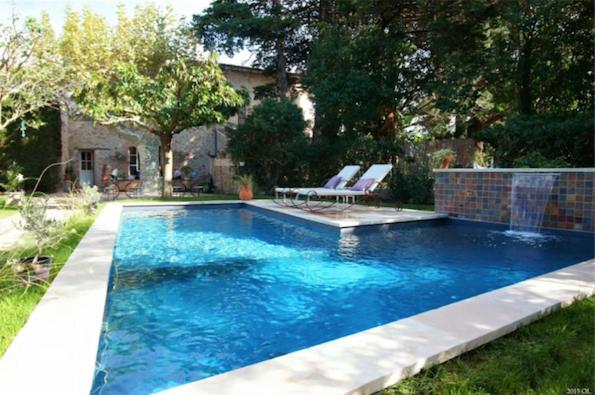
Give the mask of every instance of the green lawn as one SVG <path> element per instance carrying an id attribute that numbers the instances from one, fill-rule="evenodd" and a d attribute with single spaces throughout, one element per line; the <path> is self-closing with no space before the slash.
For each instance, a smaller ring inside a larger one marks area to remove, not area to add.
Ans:
<path id="1" fill-rule="evenodd" d="M 6 290 L 7 286 L 12 285 L 5 282 L 0 282 L 0 357 L 2 356 L 20 329 L 25 323 L 33 310 L 47 289 L 47 286 L 35 286 L 28 288 L 26 292 L 21 288 Z M 70 235 L 57 246 L 43 253 L 54 257 L 54 263 L 52 269 L 52 275 L 51 279 L 53 279 L 67 260 L 72 252 L 94 221 L 94 217 L 77 217 L 68 222 L 68 228 L 73 231 Z"/>
<path id="2" fill-rule="evenodd" d="M 595 366 L 594 358 L 595 336 L 595 298 L 592 297 L 581 301 L 493 342 L 445 363 L 423 371 L 419 374 L 378 393 L 378 395 L 448 394 L 557 394 L 595 394 L 594 374 Z"/>
<path id="3" fill-rule="evenodd" d="M 408 209 L 418 210 L 429 211 L 434 211 L 434 205 L 432 204 L 421 204 L 405 203 L 404 205 L 403 203 L 403 208 Z"/>
<path id="4" fill-rule="evenodd" d="M 18 213 L 18 210 L 15 208 L 0 208 L 0 219 L 12 216 Z"/>

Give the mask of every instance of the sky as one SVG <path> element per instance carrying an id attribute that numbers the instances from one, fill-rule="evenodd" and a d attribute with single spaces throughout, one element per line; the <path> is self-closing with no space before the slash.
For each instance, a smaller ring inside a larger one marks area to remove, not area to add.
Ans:
<path id="1" fill-rule="evenodd" d="M 90 0 L 86 1 L 74 0 L 0 0 L 0 24 L 6 24 L 10 19 L 14 10 L 20 17 L 39 17 L 43 11 L 47 11 L 55 31 L 60 33 L 64 21 L 65 9 L 69 7 L 74 10 L 80 10 L 87 5 L 92 11 L 105 17 L 110 24 L 116 24 L 116 6 L 122 2 L 131 13 L 135 6 L 152 3 L 160 7 L 172 6 L 175 14 L 190 21 L 193 14 L 201 13 L 209 4 L 211 0 L 156 0 L 152 1 L 130 0 Z M 220 62 L 241 65 L 249 66 L 251 62 L 250 52 L 244 50 L 230 58 L 221 53 Z"/>

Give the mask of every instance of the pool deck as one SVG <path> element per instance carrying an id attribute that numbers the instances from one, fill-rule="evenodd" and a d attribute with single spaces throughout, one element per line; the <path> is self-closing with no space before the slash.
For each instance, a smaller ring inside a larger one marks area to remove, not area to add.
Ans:
<path id="1" fill-rule="evenodd" d="M 163 395 L 202 394 L 370 394 L 418 372 L 424 367 L 445 361 L 508 333 L 578 299 L 595 294 L 595 258 L 587 261 L 506 287 L 407 318 L 239 369 L 163 391 Z M 112 255 L 122 210 L 122 204 L 109 204 L 104 208 L 91 228 L 77 247 L 5 354 L 0 360 L 0 394 L 23 394 L 68 395 L 88 394 L 91 389 L 107 291 Z M 361 221 L 360 225 L 369 225 L 364 218 L 324 218 L 339 227 Z M 405 220 L 421 213 L 389 210 Z M 182 205 L 188 204 L 166 204 L 142 203 L 133 206 Z"/>
<path id="2" fill-rule="evenodd" d="M 340 228 L 345 228 L 361 226 L 381 225 L 406 222 L 432 220 L 443 218 L 447 218 L 447 214 L 441 214 L 429 211 L 403 209 L 398 211 L 393 208 L 387 207 L 375 207 L 371 206 L 355 205 L 344 211 L 340 211 L 332 209 L 326 210 L 322 212 L 313 213 L 295 208 L 281 206 L 270 200 L 254 200 L 245 203 L 248 205 L 268 210 L 298 218 Z"/>

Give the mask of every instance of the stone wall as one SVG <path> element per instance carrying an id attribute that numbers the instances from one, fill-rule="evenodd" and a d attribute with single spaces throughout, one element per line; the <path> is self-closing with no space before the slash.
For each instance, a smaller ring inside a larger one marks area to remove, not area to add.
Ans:
<path id="1" fill-rule="evenodd" d="M 487 169 L 483 170 L 461 169 L 435 170 L 435 208 L 437 212 L 446 213 L 452 217 L 507 224 L 510 220 L 510 207 L 513 173 L 554 173 L 559 174 L 556 180 L 544 213 L 543 227 L 548 228 L 595 232 L 594 196 L 595 168 L 588 169 Z"/>
<path id="2" fill-rule="evenodd" d="M 119 127 L 110 127 L 99 125 L 87 120 L 68 119 L 62 126 L 62 154 L 64 160 L 71 159 L 70 164 L 75 172 L 75 177 L 79 179 L 80 165 L 80 151 L 93 151 L 94 184 L 103 187 L 102 174 L 104 166 L 108 166 L 110 170 L 116 168 L 128 178 L 128 148 L 133 146 L 138 149 L 140 157 L 141 172 L 145 190 L 151 193 L 158 191 L 160 187 L 159 150 L 159 140 L 156 136 L 137 130 Z"/>
<path id="3" fill-rule="evenodd" d="M 227 158 L 216 158 L 214 162 L 212 174 L 213 178 L 213 182 L 215 186 L 215 192 L 219 193 L 228 194 L 233 194 L 237 193 L 237 189 L 234 183 L 234 175 L 235 177 L 234 167 L 231 159 Z"/>

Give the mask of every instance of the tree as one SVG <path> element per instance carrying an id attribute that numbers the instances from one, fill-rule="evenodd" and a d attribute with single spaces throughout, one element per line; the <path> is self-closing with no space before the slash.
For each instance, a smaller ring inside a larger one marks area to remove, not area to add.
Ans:
<path id="1" fill-rule="evenodd" d="M 214 0 L 202 15 L 193 16 L 194 29 L 207 49 L 222 51 L 230 56 L 244 48 L 249 47 L 255 52 L 255 65 L 275 72 L 277 84 L 277 96 L 283 99 L 288 98 L 288 72 L 290 68 L 303 69 L 309 54 L 310 44 L 314 34 L 314 23 L 318 20 L 320 9 L 317 1 L 283 0 L 262 1 L 258 0 Z"/>
<path id="2" fill-rule="evenodd" d="M 167 60 L 155 76 L 143 75 L 133 63 L 116 63 L 108 79 L 83 88 L 76 98 L 84 113 L 103 124 L 131 124 L 159 137 L 163 154 L 162 166 L 163 182 L 162 196 L 171 196 L 172 192 L 173 161 L 172 140 L 174 135 L 188 128 L 211 124 L 222 123 L 243 105 L 243 96 L 232 88 L 223 75 L 215 58 L 203 60 L 180 59 Z"/>
<path id="3" fill-rule="evenodd" d="M 162 14 L 155 6 L 137 7 L 133 19 L 128 19 L 120 8 L 119 23 L 114 32 L 105 37 L 92 34 L 95 29 L 89 29 L 88 35 L 97 39 L 95 46 L 105 48 L 106 60 L 102 65 L 96 62 L 85 63 L 85 51 L 76 34 L 72 34 L 68 43 L 63 42 L 62 50 L 66 62 L 79 58 L 76 48 L 81 48 L 81 65 L 77 74 L 81 81 L 74 86 L 74 98 L 82 112 L 100 123 L 110 125 L 132 125 L 160 137 L 162 152 L 163 196 L 171 196 L 172 191 L 173 161 L 172 140 L 174 135 L 188 128 L 223 122 L 243 105 L 245 94 L 232 88 L 219 68 L 216 57 L 202 58 L 197 53 L 197 42 L 186 27 L 177 23 L 168 9 Z M 82 20 L 83 26 L 101 24 L 88 13 Z M 76 31 L 80 23 L 73 15 L 72 31 Z"/>
<path id="4" fill-rule="evenodd" d="M 228 131 L 229 135 L 228 150 L 235 162 L 244 162 L 244 171 L 252 175 L 259 186 L 267 190 L 276 185 L 296 185 L 304 180 L 305 167 L 307 162 L 304 157 L 307 153 L 307 142 L 304 130 L 306 126 L 301 109 L 288 101 L 277 101 L 267 97 L 252 112 L 246 119 L 244 124 Z"/>
<path id="5" fill-rule="evenodd" d="M 417 45 L 416 36 L 410 32 L 409 17 L 400 7 L 381 1 L 352 1 L 348 2 L 337 2 L 332 23 L 324 24 L 318 40 L 314 45 L 303 81 L 314 97 L 317 115 L 315 144 L 328 154 L 315 157 L 318 163 L 312 164 L 311 169 L 326 168 L 340 164 L 339 158 L 349 156 L 351 160 L 363 161 L 394 161 L 399 152 L 399 141 L 405 118 L 416 111 L 419 103 L 424 97 L 423 83 L 427 77 L 428 55 Z M 328 155 L 329 147 L 335 147 L 334 153 Z"/>
<path id="6" fill-rule="evenodd" d="M 46 13 L 39 22 L 31 17 L 23 23 L 14 15 L 9 25 L 0 27 L 0 142 L 6 130 L 10 125 L 44 107 L 56 105 L 64 75 L 56 49 L 56 42 Z M 35 122 L 35 118 L 26 118 L 32 126 L 38 126 L 39 122 Z"/>
<path id="7" fill-rule="evenodd" d="M 433 82 L 429 91 L 436 96 L 436 105 L 443 110 L 467 115 L 469 119 L 467 127 L 473 132 L 502 119 L 510 114 L 525 114 L 574 111 L 581 112 L 592 112 L 593 54 L 593 2 L 581 0 L 562 0 L 556 1 L 534 0 L 497 1 L 468 0 L 464 2 L 454 1 L 437 2 L 423 1 L 424 22 L 429 32 L 427 48 L 431 54 Z"/>

